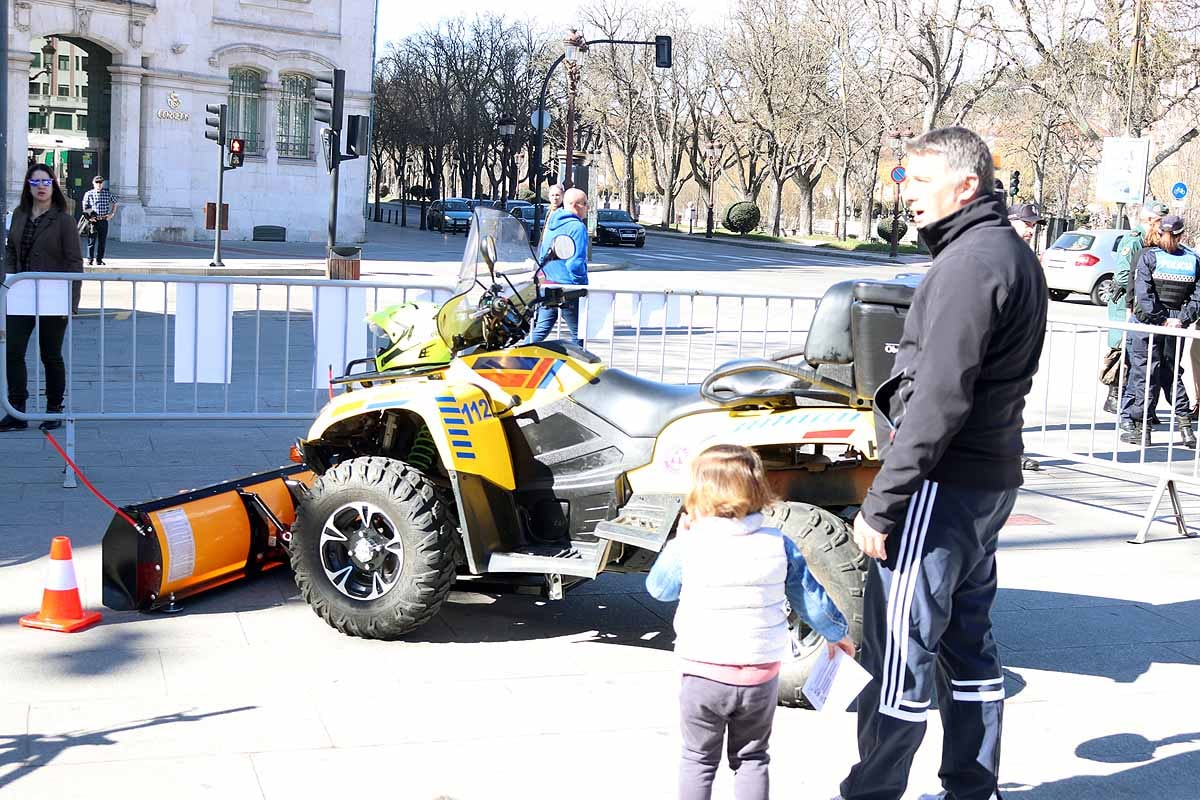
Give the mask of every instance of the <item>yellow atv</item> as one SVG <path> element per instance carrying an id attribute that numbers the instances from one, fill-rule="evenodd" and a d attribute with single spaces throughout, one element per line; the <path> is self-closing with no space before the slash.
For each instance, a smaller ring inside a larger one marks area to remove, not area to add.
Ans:
<path id="1" fill-rule="evenodd" d="M 436 313 L 441 349 L 406 344 L 399 350 L 420 355 L 407 364 L 392 355 L 373 369 L 336 380 L 345 390 L 325 406 L 298 448 L 317 478 L 299 504 L 290 542 L 290 559 L 301 594 L 319 616 L 345 634 L 380 639 L 400 638 L 434 618 L 455 581 L 538 585 L 550 599 L 604 571 L 645 572 L 676 528 L 693 456 L 714 443 L 740 443 L 759 451 L 782 502 L 770 512 L 771 521 L 797 542 L 813 570 L 851 622 L 853 638 L 860 638 L 864 564 L 848 527 L 879 465 L 870 395 L 889 370 L 911 288 L 894 284 L 846 283 L 832 287 L 817 311 L 805 350 L 769 360 L 740 360 L 719 367 L 698 386 L 664 385 L 604 366 L 600 358 L 567 340 L 525 344 L 538 307 L 579 301 L 585 288 L 543 286 L 520 222 L 507 214 L 478 208 L 454 295 Z M 794 705 L 820 638 L 796 622 L 793 664 L 783 672 L 781 700 Z M 568 258 L 574 251 L 570 238 L 558 237 L 547 257 Z"/>

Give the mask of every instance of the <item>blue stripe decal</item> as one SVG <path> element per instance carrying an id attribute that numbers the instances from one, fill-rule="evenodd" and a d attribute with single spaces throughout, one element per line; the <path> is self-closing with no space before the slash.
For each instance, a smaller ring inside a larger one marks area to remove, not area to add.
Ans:
<path id="1" fill-rule="evenodd" d="M 488 357 L 477 359 L 472 365 L 473 369 L 516 370 L 529 371 L 535 369 L 541 358 L 533 357 L 521 357 L 509 356 L 507 357 Z"/>
<path id="2" fill-rule="evenodd" d="M 468 430 L 464 429 L 447 429 L 447 434 L 451 436 L 461 436 L 465 437 L 470 435 Z"/>
<path id="3" fill-rule="evenodd" d="M 456 457 L 463 459 L 475 459 L 475 454 L 470 452 L 466 452 L 456 451 L 455 453 Z"/>
<path id="4" fill-rule="evenodd" d="M 468 440 L 452 440 L 450 444 L 454 447 L 459 447 L 468 449 L 473 448 L 472 442 Z"/>
<path id="5" fill-rule="evenodd" d="M 439 403 L 444 402 L 454 403 L 457 400 L 451 396 L 438 396 L 434 399 Z"/>
<path id="6" fill-rule="evenodd" d="M 448 425 L 465 425 L 466 423 L 464 419 L 460 417 L 443 417 L 444 423 Z"/>
<path id="7" fill-rule="evenodd" d="M 456 407 L 445 407 L 439 406 L 439 412 L 443 414 L 458 414 L 460 411 L 460 409 Z"/>
<path id="8" fill-rule="evenodd" d="M 565 362 L 558 360 L 553 365 L 539 384 L 537 388 L 544 388 L 548 386 L 555 375 Z"/>

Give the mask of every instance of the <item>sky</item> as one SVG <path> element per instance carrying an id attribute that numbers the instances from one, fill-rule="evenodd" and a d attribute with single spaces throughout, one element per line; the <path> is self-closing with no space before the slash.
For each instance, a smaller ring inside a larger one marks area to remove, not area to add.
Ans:
<path id="1" fill-rule="evenodd" d="M 503 14 L 511 19 L 527 19 L 536 21 L 539 27 L 562 27 L 565 34 L 571 23 L 578 18 L 579 3 L 561 0 L 522 0 L 518 3 L 497 2 L 497 0 L 449 0 L 443 3 L 408 0 L 379 0 L 379 15 L 377 41 L 380 52 L 387 42 L 401 39 L 410 34 L 436 23 L 440 18 L 461 16 L 470 17 L 488 12 Z M 731 6 L 731 0 L 685 0 L 691 17 L 696 22 L 708 22 L 720 17 Z"/>

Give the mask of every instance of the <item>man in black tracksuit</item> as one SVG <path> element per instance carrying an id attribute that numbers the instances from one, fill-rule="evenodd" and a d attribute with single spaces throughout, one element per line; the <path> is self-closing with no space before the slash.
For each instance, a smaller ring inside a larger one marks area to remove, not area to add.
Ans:
<path id="1" fill-rule="evenodd" d="M 989 617 L 997 586 L 995 555 L 998 535 L 1014 504 L 1021 477 L 1023 409 L 1041 354 L 1047 311 L 1047 289 L 1038 260 L 1009 225 L 1003 201 L 992 195 L 993 170 L 990 152 L 980 137 L 960 127 L 932 131 L 910 142 L 905 196 L 933 256 L 933 265 L 917 289 L 907 317 L 892 376 L 876 393 L 876 408 L 887 421 L 880 437 L 884 461 L 855 522 L 855 541 L 874 561 L 867 578 L 862 662 L 874 679 L 858 700 L 859 762 L 840 786 L 844 800 L 901 800 L 912 760 L 923 737 L 935 686 L 944 729 L 941 781 L 947 800 L 985 800 L 996 797 L 1004 684 Z"/>

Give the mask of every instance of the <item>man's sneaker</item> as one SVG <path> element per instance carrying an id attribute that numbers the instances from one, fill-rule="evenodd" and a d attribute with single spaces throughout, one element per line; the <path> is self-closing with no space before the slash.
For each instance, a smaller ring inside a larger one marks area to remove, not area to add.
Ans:
<path id="1" fill-rule="evenodd" d="M 96 265 L 103 266 L 105 265 L 105 262 L 101 259 L 97 259 L 96 264 Z"/>
<path id="2" fill-rule="evenodd" d="M 89 259 L 88 261 L 88 265 L 90 266 L 94 266 L 96 264 L 95 263 L 94 259 Z"/>
<path id="3" fill-rule="evenodd" d="M 1119 438 L 1121 442 L 1149 446 L 1151 442 L 1151 435 L 1149 429 L 1144 429 L 1136 425 L 1128 430 L 1123 427 Z"/>

